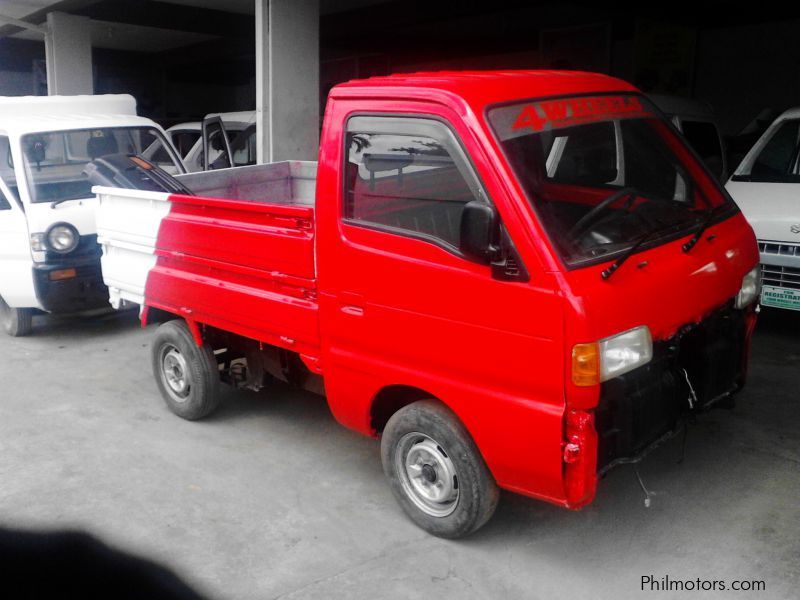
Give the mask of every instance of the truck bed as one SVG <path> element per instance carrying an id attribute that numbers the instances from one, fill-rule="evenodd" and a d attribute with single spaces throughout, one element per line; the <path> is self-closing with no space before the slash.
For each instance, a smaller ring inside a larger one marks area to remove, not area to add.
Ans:
<path id="1" fill-rule="evenodd" d="M 97 216 L 98 239 L 103 248 L 102 267 L 112 306 L 132 302 L 148 309 L 159 309 L 219 329 L 316 357 L 319 349 L 314 248 L 314 200 L 316 163 L 291 161 L 183 175 L 179 179 L 197 196 L 190 196 L 114 188 L 94 187 L 100 201 Z"/>

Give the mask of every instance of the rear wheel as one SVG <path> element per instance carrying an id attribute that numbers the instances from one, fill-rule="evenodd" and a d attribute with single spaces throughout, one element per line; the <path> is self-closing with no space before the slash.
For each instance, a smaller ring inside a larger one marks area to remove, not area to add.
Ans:
<path id="1" fill-rule="evenodd" d="M 20 337 L 29 335 L 32 331 L 32 319 L 33 311 L 29 308 L 11 308 L 0 296 L 0 325 L 7 334 L 14 337 Z"/>
<path id="2" fill-rule="evenodd" d="M 434 535 L 447 538 L 458 538 L 475 531 L 488 521 L 494 512 L 499 498 L 499 490 L 475 444 L 464 427 L 453 413 L 438 402 L 426 400 L 412 403 L 395 413 L 388 422 L 382 436 L 381 447 L 383 466 L 395 496 L 406 513 L 417 525 Z"/>
<path id="3" fill-rule="evenodd" d="M 155 378 L 161 394 L 170 410 L 180 417 L 189 420 L 198 420 L 212 413 L 219 406 L 220 396 L 219 370 L 212 349 L 206 344 L 198 348 L 184 320 L 175 320 L 162 324 L 158 329 L 152 344 L 151 355 Z"/>

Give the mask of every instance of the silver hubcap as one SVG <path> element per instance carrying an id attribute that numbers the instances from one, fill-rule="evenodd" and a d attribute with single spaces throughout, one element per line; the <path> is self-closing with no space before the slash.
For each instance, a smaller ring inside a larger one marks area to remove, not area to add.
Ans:
<path id="1" fill-rule="evenodd" d="M 186 360 L 179 350 L 175 346 L 169 345 L 165 345 L 161 351 L 161 373 L 162 379 L 169 394 L 177 402 L 184 402 L 188 398 L 190 391 L 190 382 L 188 376 L 188 368 Z"/>
<path id="2" fill-rule="evenodd" d="M 455 466 L 441 445 L 425 434 L 413 432 L 402 437 L 395 449 L 395 466 L 405 493 L 420 510 L 429 515 L 436 517 L 446 517 L 455 510 L 459 497 L 459 486 Z"/>

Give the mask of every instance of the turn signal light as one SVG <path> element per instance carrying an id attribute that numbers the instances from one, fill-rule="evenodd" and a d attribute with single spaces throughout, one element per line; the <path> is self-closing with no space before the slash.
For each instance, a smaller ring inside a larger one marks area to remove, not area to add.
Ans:
<path id="1" fill-rule="evenodd" d="M 57 270 L 49 272 L 49 279 L 52 281 L 57 281 L 69 279 L 76 277 L 76 269 L 71 268 L 69 269 Z"/>
<path id="2" fill-rule="evenodd" d="M 597 343 L 575 344 L 572 353 L 572 382 L 578 386 L 590 386 L 600 384 L 600 364 L 599 347 Z"/>

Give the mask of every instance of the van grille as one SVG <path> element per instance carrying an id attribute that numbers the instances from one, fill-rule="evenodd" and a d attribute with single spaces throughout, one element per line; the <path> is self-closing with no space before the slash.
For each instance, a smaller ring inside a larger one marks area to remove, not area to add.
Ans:
<path id="1" fill-rule="evenodd" d="M 762 284 L 772 286 L 786 288 L 796 289 L 800 290 L 800 268 L 787 267 L 781 266 L 762 264 Z"/>
<path id="2" fill-rule="evenodd" d="M 793 257 L 795 256 L 800 257 L 800 244 L 783 243 L 763 241 L 758 240 L 759 249 L 762 254 L 766 254 L 784 256 Z"/>

